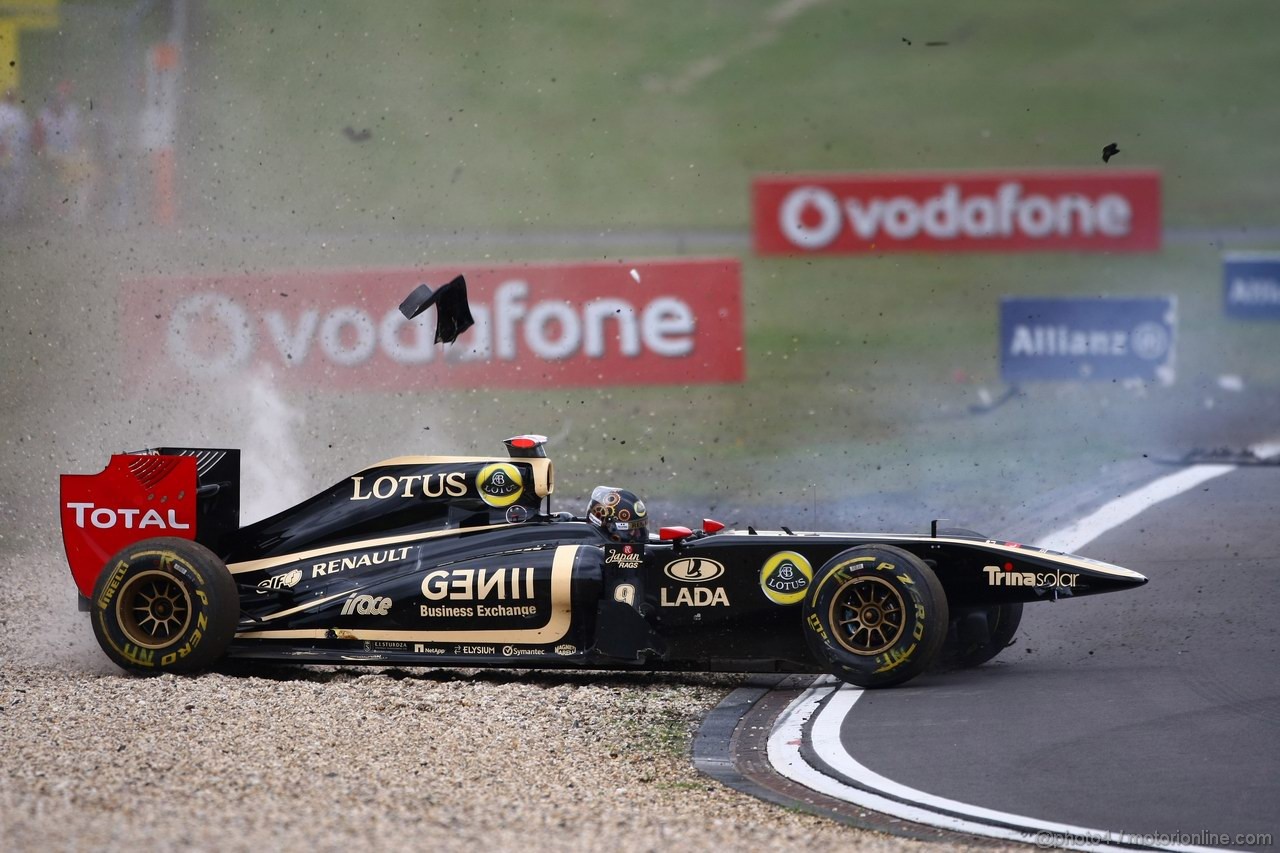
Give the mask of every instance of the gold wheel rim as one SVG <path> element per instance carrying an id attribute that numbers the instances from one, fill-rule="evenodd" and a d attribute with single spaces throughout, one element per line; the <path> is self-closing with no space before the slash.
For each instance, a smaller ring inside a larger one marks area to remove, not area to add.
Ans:
<path id="1" fill-rule="evenodd" d="M 844 648 L 855 655 L 872 656 L 883 653 L 897 642 L 905 630 L 907 608 L 903 596 L 894 585 L 880 577 L 865 575 L 850 579 L 835 592 L 830 607 L 830 621 L 836 641 Z"/>
<path id="2" fill-rule="evenodd" d="M 191 598 L 182 584 L 170 574 L 157 570 L 143 571 L 126 582 L 117 597 L 116 604 L 117 622 L 128 641 L 142 648 L 159 649 L 172 645 L 182 637 L 191 620 L 192 608 Z"/>

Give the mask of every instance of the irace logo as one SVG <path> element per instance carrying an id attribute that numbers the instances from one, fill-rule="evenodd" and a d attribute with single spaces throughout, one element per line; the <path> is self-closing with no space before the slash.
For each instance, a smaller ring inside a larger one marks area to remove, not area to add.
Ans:
<path id="1" fill-rule="evenodd" d="M 344 604 L 341 611 L 341 615 L 384 616 L 388 614 L 394 602 L 388 597 L 376 597 L 368 595 L 352 595 Z"/>

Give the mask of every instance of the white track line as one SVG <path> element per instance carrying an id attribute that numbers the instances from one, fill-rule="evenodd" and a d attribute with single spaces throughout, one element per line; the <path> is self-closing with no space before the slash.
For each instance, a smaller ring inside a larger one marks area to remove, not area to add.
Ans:
<path id="1" fill-rule="evenodd" d="M 819 679 L 780 715 L 766 747 L 771 765 L 781 775 L 821 793 L 875 811 L 946 830 L 1021 842 L 1033 845 L 1091 851 L 1108 851 L 1137 848 L 1185 852 L 1219 849 L 1162 843 L 1160 838 L 1079 827 L 999 811 L 944 798 L 902 785 L 870 770 L 848 753 L 840 737 L 841 726 L 864 691 L 827 676 Z M 1049 535 L 1037 544 L 1042 547 L 1071 553 L 1149 508 L 1238 467 L 1234 465 L 1196 465 L 1157 480 L 1108 504 L 1081 520 Z M 835 771 L 871 790 L 856 787 L 831 777 L 809 764 L 800 753 L 804 724 L 816 714 L 811 735 L 814 749 Z M 1280 440 L 1250 448 L 1260 458 L 1267 459 L 1280 454 Z"/>
<path id="2" fill-rule="evenodd" d="M 1215 848 L 1156 843 L 1161 839 L 1061 824 L 987 809 L 932 795 L 898 784 L 866 768 L 847 753 L 839 736 L 841 724 L 864 691 L 848 685 L 837 686 L 826 676 L 794 701 L 780 717 L 768 741 L 768 757 L 773 768 L 783 776 L 819 792 L 883 814 L 950 831 L 1019 842 L 1036 846 L 1091 851 L 1112 851 L 1137 848 L 1185 853 L 1201 853 Z M 834 778 L 811 766 L 800 753 L 803 724 L 817 712 L 812 734 L 814 747 L 836 771 L 881 793 L 864 790 Z M 822 710 L 818 709 L 829 696 L 830 700 Z"/>
<path id="3" fill-rule="evenodd" d="M 1106 504 L 1088 516 L 1043 538 L 1037 545 L 1052 550 L 1073 553 L 1108 531 L 1128 521 L 1147 509 L 1239 467 L 1228 464 L 1203 464 L 1192 466 L 1154 481 L 1145 486 Z M 1268 459 L 1280 453 L 1280 440 L 1254 446 L 1249 449 L 1261 459 Z"/>

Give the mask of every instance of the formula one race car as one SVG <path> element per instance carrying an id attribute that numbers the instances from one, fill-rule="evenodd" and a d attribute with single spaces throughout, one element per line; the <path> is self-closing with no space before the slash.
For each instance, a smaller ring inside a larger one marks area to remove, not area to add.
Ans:
<path id="1" fill-rule="evenodd" d="M 409 456 L 385 460 L 270 518 L 239 528 L 239 451 L 166 447 L 114 456 L 102 474 L 61 477 L 61 521 L 69 565 L 101 647 L 119 667 L 145 673 L 196 671 L 226 657 L 301 662 L 603 669 L 828 672 L 858 686 L 877 687 L 903 683 L 931 665 L 949 636 L 961 663 L 981 664 L 1010 643 L 1024 603 L 1127 589 L 1145 583 L 1144 576 L 1118 566 L 934 526 L 928 535 L 740 531 L 706 519 L 699 530 L 668 526 L 651 536 L 644 503 L 625 489 L 598 487 L 583 517 L 549 511 L 555 476 L 541 436 L 525 435 L 506 440 L 506 458 Z"/>

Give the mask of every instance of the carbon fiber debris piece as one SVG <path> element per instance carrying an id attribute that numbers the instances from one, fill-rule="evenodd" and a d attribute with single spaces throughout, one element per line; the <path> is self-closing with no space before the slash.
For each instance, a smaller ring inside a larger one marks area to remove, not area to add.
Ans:
<path id="1" fill-rule="evenodd" d="M 435 343 L 451 343 L 475 323 L 469 308 L 465 279 L 460 275 L 433 291 L 425 282 L 419 285 L 399 306 L 401 313 L 408 319 L 412 319 L 434 304 L 437 308 L 437 320 L 435 336 Z"/>

